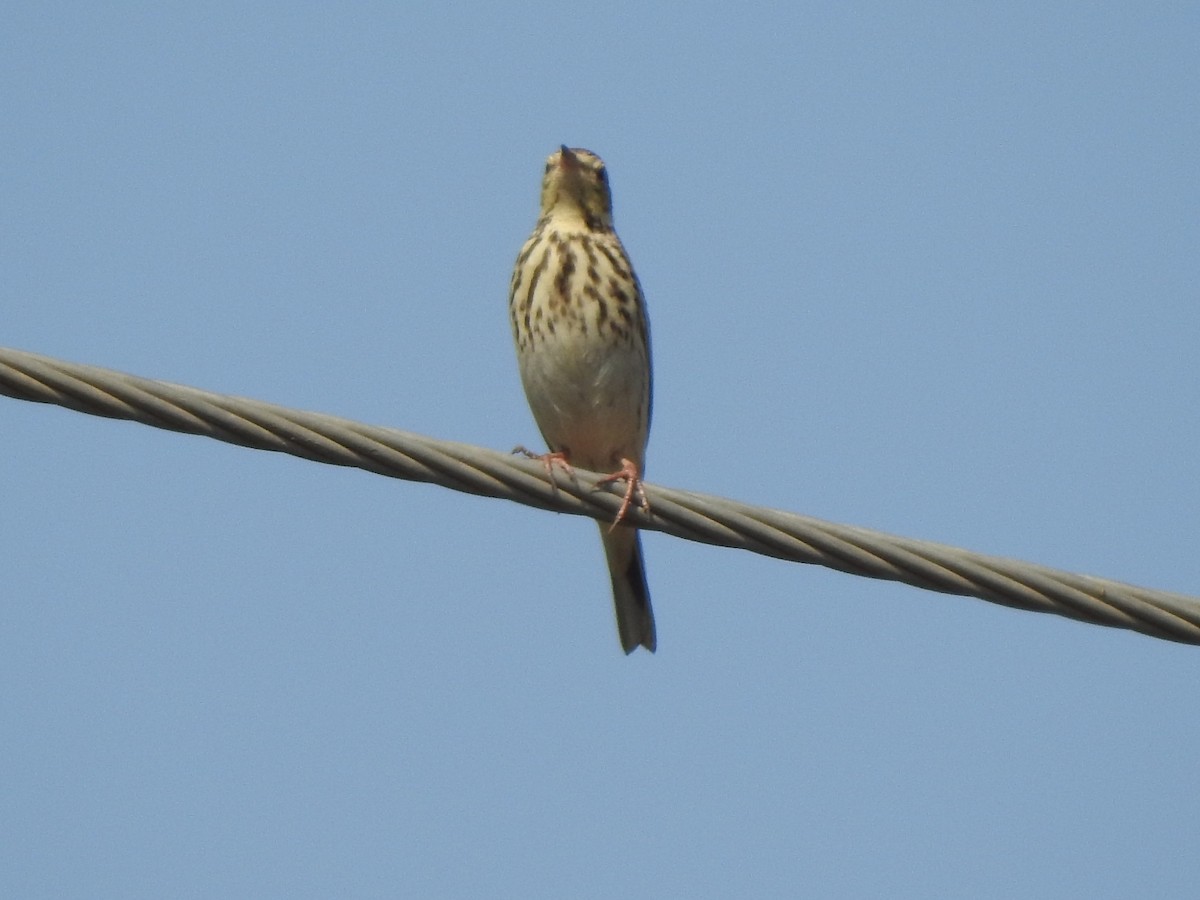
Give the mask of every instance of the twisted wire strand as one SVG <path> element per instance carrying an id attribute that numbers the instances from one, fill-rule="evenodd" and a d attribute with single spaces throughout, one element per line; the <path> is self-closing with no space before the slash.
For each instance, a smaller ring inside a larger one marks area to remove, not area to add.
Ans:
<path id="1" fill-rule="evenodd" d="M 511 500 L 541 508 L 604 520 L 613 519 L 620 504 L 619 492 L 595 489 L 599 475 L 577 469 L 575 478 L 550 478 L 543 464 L 501 452 L 150 379 L 0 347 L 0 394 L 35 402 L 55 404 L 93 415 L 130 420 L 174 431 L 202 435 L 246 447 L 281 452 L 318 462 L 358 468 L 399 479 L 432 483 L 469 493 Z M 738 548 L 781 559 L 825 566 L 842 572 L 903 583 L 938 592 L 975 597 L 1014 608 L 1049 613 L 1183 643 L 1200 644 L 1200 598 L 1165 592 L 835 523 L 681 490 L 645 485 L 653 514 L 631 508 L 630 524 L 709 544 Z"/>

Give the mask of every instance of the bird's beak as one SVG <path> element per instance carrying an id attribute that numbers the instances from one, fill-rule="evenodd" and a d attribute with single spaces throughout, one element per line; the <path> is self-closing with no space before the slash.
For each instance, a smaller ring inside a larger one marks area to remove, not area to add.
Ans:
<path id="1" fill-rule="evenodd" d="M 573 167 L 577 163 L 577 159 L 574 153 L 564 144 L 560 146 L 560 156 L 565 167 L 569 168 Z"/>

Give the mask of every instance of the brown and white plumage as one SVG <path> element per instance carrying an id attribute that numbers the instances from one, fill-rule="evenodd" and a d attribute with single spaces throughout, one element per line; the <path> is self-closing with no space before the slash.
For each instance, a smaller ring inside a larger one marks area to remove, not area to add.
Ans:
<path id="1" fill-rule="evenodd" d="M 655 629 L 638 531 L 618 524 L 631 500 L 638 496 L 651 415 L 651 367 L 648 325 L 641 288 L 622 245 L 613 228 L 610 193 L 604 162 L 590 151 L 563 147 L 548 158 L 541 193 L 541 216 L 518 256 L 511 284 L 509 308 L 522 382 L 532 412 L 554 460 L 593 471 L 614 473 L 606 480 L 627 482 L 625 501 L 612 528 L 602 523 L 601 533 L 611 577 L 620 641 L 627 654 L 640 645 L 655 650 Z"/>

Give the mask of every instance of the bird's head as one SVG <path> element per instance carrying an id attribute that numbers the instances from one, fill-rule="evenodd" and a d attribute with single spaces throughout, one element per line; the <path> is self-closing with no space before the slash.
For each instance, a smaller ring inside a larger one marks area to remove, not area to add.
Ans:
<path id="1" fill-rule="evenodd" d="M 612 203 L 605 164 L 596 154 L 581 148 L 570 149 L 564 145 L 547 158 L 541 194 L 541 215 L 579 217 L 591 231 L 612 231 Z"/>

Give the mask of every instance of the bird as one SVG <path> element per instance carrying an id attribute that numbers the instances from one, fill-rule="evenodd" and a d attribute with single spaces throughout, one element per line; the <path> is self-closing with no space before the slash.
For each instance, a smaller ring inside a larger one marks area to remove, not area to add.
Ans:
<path id="1" fill-rule="evenodd" d="M 640 647 L 656 651 L 656 629 L 644 567 L 640 533 L 623 521 L 633 502 L 650 512 L 641 484 L 653 402 L 649 327 L 644 296 L 634 269 L 613 225 L 611 192 L 605 162 L 591 150 L 561 146 L 547 158 L 541 189 L 539 219 L 517 256 L 510 287 L 509 312 L 521 380 L 530 409 L 549 451 L 540 455 L 520 447 L 516 450 L 543 461 L 554 485 L 554 466 L 573 476 L 573 466 L 605 474 L 596 486 L 625 482 L 624 496 L 614 522 L 599 524 L 610 576 L 619 638 L 626 655 Z"/>

